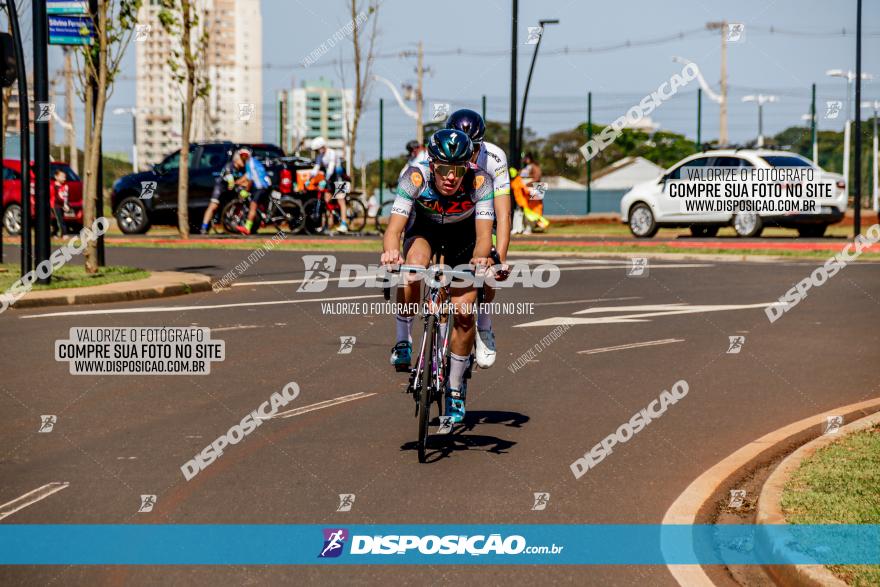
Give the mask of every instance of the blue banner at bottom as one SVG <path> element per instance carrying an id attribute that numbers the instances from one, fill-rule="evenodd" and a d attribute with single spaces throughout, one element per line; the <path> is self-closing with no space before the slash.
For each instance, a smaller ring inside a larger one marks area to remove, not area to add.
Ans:
<path id="1" fill-rule="evenodd" d="M 436 564 L 619 565 L 712 564 L 743 565 L 766 564 L 880 564 L 880 525 L 525 525 L 20 525 L 0 525 L 0 565 L 185 565 Z"/>

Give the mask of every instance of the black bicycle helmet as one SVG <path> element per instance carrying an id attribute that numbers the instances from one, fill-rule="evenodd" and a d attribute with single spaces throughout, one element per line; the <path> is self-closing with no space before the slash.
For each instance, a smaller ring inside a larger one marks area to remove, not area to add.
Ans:
<path id="1" fill-rule="evenodd" d="M 411 153 L 420 147 L 420 143 L 419 142 L 415 140 L 411 140 L 406 144 L 405 149 L 407 153 Z"/>
<path id="2" fill-rule="evenodd" d="M 449 164 L 463 164 L 469 162 L 473 154 L 473 145 L 468 135 L 461 131 L 453 129 L 441 129 L 433 134 L 430 139 L 428 145 L 428 149 L 430 157 L 434 162 Z"/>
<path id="3" fill-rule="evenodd" d="M 474 143 L 482 143 L 485 133 L 485 124 L 481 115 L 474 111 L 469 109 L 461 109 L 456 111 L 448 118 L 446 128 L 459 130 L 467 134 Z"/>

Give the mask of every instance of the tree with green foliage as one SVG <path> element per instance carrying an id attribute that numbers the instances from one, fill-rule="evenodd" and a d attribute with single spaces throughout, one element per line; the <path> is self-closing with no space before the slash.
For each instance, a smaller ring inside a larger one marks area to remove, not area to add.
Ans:
<path id="1" fill-rule="evenodd" d="M 80 84 L 79 92 L 85 103 L 87 121 L 92 120 L 85 126 L 91 131 L 86 133 L 83 172 L 83 221 L 85 226 L 92 226 L 97 217 L 96 184 L 100 159 L 100 149 L 107 101 L 112 93 L 113 84 L 118 74 L 121 61 L 133 35 L 141 0 L 97 0 L 97 11 L 89 15 L 94 27 L 95 35 L 93 44 L 78 47 L 75 53 Z M 98 272 L 97 242 L 90 238 L 83 254 L 86 272 L 91 274 Z M 93 85 L 97 88 L 94 94 L 90 89 Z M 94 117 L 90 116 L 94 109 Z"/>
<path id="2" fill-rule="evenodd" d="M 172 77 L 181 87 L 183 110 L 178 180 L 178 230 L 181 238 L 187 239 L 189 235 L 188 200 L 189 156 L 194 110 L 196 102 L 206 97 L 210 90 L 205 63 L 208 48 L 209 32 L 206 26 L 200 27 L 200 14 L 195 0 L 160 0 L 161 9 L 158 16 L 162 27 L 171 38 L 180 40 L 179 46 L 173 46 L 168 61 Z"/>

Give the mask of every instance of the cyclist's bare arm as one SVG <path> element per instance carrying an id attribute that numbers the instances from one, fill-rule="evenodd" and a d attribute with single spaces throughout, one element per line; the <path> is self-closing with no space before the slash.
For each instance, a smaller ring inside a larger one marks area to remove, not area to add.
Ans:
<path id="1" fill-rule="evenodd" d="M 392 213 L 389 220 L 384 236 L 383 243 L 383 252 L 381 258 L 382 265 L 397 264 L 401 262 L 400 245 L 401 238 L 407 222 L 407 217 L 397 214 Z"/>
<path id="2" fill-rule="evenodd" d="M 477 219 L 475 223 L 476 227 L 476 242 L 473 255 L 474 260 L 474 264 L 480 264 L 487 265 L 492 263 L 488 259 L 491 251 L 492 243 L 492 232 L 493 222 L 491 219 L 485 220 L 481 219 Z"/>

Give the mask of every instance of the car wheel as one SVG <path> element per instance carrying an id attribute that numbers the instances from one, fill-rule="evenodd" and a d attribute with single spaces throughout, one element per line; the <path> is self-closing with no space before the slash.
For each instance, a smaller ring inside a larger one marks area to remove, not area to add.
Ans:
<path id="1" fill-rule="evenodd" d="M 3 226 L 9 235 L 13 236 L 17 236 L 21 234 L 22 227 L 21 226 L 21 207 L 17 204 L 11 204 L 6 207 L 3 216 Z"/>
<path id="2" fill-rule="evenodd" d="M 128 234 L 143 234 L 150 228 L 150 220 L 145 206 L 142 200 L 136 197 L 128 197 L 121 201 L 115 213 L 118 226 L 123 233 Z"/>
<path id="3" fill-rule="evenodd" d="M 737 235 L 741 237 L 759 237 L 763 229 L 763 222 L 760 216 L 754 213 L 744 213 L 735 215 L 733 222 L 733 226 Z"/>
<path id="4" fill-rule="evenodd" d="M 799 236 L 807 238 L 819 238 L 823 237 L 827 229 L 828 225 L 824 224 L 820 224 L 818 225 L 809 225 L 796 228 L 798 229 Z"/>
<path id="5" fill-rule="evenodd" d="M 695 225 L 690 227 L 690 231 L 693 237 L 706 237 L 710 238 L 716 236 L 718 232 L 719 228 L 716 226 Z"/>
<path id="6" fill-rule="evenodd" d="M 634 237 L 641 238 L 651 238 L 657 233 L 658 227 L 655 220 L 654 215 L 649 206 L 643 203 L 638 203 L 631 209 L 629 217 L 629 227 Z"/>

